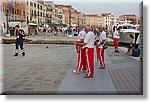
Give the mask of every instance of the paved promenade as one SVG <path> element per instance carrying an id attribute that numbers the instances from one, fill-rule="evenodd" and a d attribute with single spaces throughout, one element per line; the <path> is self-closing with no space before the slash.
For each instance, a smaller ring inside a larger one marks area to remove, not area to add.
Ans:
<path id="1" fill-rule="evenodd" d="M 142 63 L 139 58 L 135 58 L 125 55 L 126 48 L 120 47 L 119 49 L 121 53 L 117 54 L 113 51 L 113 47 L 109 47 L 105 52 L 106 69 L 98 69 L 98 63 L 95 56 L 95 73 L 94 78 L 90 79 L 84 79 L 84 73 L 79 75 L 72 73 L 72 70 L 75 69 L 77 62 L 77 55 L 75 51 L 75 46 L 71 45 L 63 45 L 47 44 L 49 45 L 41 44 L 35 44 L 37 45 L 31 44 L 26 44 L 25 47 L 26 52 L 26 56 L 21 56 L 21 54 L 17 57 L 13 57 L 14 49 L 14 44 L 4 44 L 3 47 L 3 71 L 5 79 L 4 85 L 3 89 L 5 94 L 142 94 Z M 44 47 L 48 46 L 48 48 Z"/>
<path id="2" fill-rule="evenodd" d="M 47 33 L 44 35 L 35 35 L 33 36 L 29 35 L 31 36 L 26 36 L 25 39 L 25 43 L 30 44 L 74 44 L 75 40 L 76 42 L 77 36 L 72 35 L 74 34 L 70 35 L 65 35 L 64 37 L 64 34 L 59 32 L 58 31 L 58 36 L 56 36 L 52 33 Z M 3 44 L 10 44 L 15 43 L 16 36 L 15 38 L 15 36 L 11 36 L 9 37 L 4 37 L 2 38 Z M 109 38 L 107 38 L 106 41 L 107 42 L 111 45 L 113 45 L 113 40 Z"/>

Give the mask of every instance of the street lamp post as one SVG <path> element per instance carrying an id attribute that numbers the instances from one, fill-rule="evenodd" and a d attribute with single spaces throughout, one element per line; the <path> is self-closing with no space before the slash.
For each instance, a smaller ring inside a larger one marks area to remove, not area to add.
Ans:
<path id="1" fill-rule="evenodd" d="M 69 3 L 69 23 L 68 36 L 71 37 L 72 37 L 71 32 L 72 32 L 71 29 L 71 5 Z"/>
<path id="2" fill-rule="evenodd" d="M 8 32 L 9 27 L 8 23 L 9 21 L 8 20 L 9 12 L 7 7 L 6 14 L 6 21 L 7 27 L 6 36 L 10 36 L 9 31 Z"/>
<path id="3" fill-rule="evenodd" d="M 69 5 L 69 27 L 71 27 L 71 5 Z"/>

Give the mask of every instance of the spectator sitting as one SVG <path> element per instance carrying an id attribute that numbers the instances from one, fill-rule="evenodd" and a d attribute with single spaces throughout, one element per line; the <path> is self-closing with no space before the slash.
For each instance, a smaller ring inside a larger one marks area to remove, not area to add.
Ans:
<path id="1" fill-rule="evenodd" d="M 128 48 L 128 50 L 126 54 L 130 56 L 132 56 L 132 51 L 135 45 L 135 43 L 131 42 L 131 43 Z"/>
<path id="2" fill-rule="evenodd" d="M 136 44 L 132 51 L 132 56 L 135 57 L 139 57 L 140 53 L 140 49 L 139 49 L 137 44 Z"/>

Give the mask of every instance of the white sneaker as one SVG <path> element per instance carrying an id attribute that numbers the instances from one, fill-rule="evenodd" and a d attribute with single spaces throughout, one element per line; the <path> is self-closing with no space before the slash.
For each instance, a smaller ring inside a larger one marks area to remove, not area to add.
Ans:
<path id="1" fill-rule="evenodd" d="M 71 71 L 76 74 L 80 74 L 80 72 L 78 72 L 75 70 Z"/>

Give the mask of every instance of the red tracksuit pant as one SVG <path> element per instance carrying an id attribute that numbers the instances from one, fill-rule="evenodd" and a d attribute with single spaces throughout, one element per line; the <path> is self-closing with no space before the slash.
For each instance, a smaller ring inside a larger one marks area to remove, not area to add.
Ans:
<path id="1" fill-rule="evenodd" d="M 86 53 L 86 58 L 87 64 L 88 72 L 87 76 L 92 76 L 94 73 L 94 48 L 87 48 L 85 49 Z"/>
<path id="2" fill-rule="evenodd" d="M 104 57 L 104 49 L 102 48 L 98 48 L 97 50 L 98 56 L 98 60 L 99 58 L 100 64 L 101 66 L 105 66 Z"/>
<path id="3" fill-rule="evenodd" d="M 114 48 L 116 52 L 118 49 L 118 38 L 114 38 Z"/>
<path id="4" fill-rule="evenodd" d="M 78 72 L 82 71 L 80 70 L 87 70 L 86 56 L 85 49 L 80 48 L 78 55 L 78 64 L 76 70 Z M 83 68 L 84 69 L 82 69 L 82 68 Z"/>
<path id="5" fill-rule="evenodd" d="M 98 50 L 98 46 L 96 46 L 96 50 L 97 60 L 98 63 L 99 57 L 98 59 L 99 54 Z"/>

